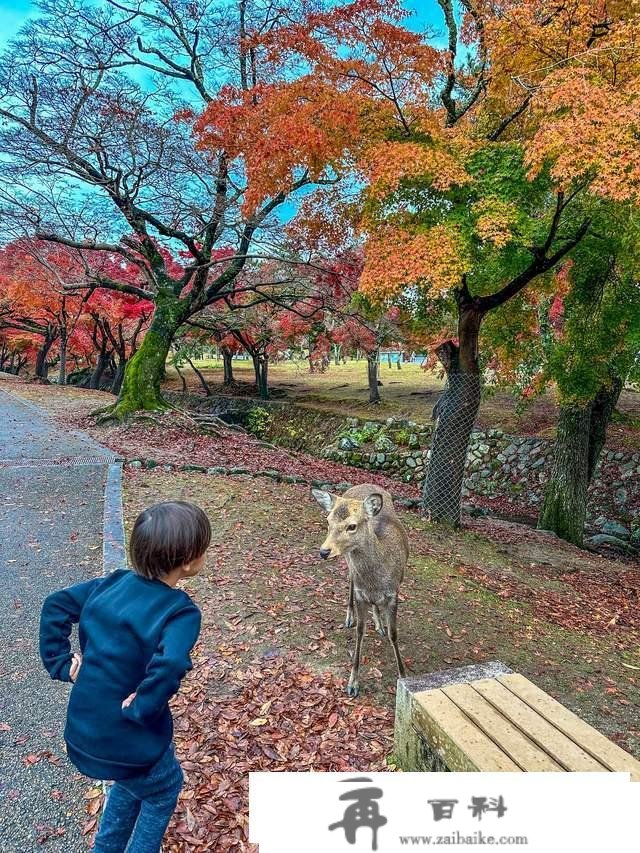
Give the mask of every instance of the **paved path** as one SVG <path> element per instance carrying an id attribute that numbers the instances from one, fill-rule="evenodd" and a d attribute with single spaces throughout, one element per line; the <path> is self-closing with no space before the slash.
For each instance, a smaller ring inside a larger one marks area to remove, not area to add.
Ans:
<path id="1" fill-rule="evenodd" d="M 0 625 L 0 852 L 20 853 L 35 850 L 71 852 L 88 849 L 80 830 L 86 819 L 84 794 L 89 785 L 66 760 L 62 735 L 69 685 L 50 681 L 38 657 L 38 626 L 41 603 L 50 591 L 103 573 L 104 490 L 111 453 L 85 436 L 63 432 L 41 410 L 0 389 L 0 601 L 3 611 Z M 115 483 L 115 498 L 120 497 Z"/>

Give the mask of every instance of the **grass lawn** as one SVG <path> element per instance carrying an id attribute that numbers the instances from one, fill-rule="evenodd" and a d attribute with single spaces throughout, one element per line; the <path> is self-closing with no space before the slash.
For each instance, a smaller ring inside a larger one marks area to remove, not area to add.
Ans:
<path id="1" fill-rule="evenodd" d="M 382 403 L 375 405 L 368 404 L 366 360 L 337 365 L 331 364 L 325 373 L 310 373 L 307 362 L 285 361 L 269 365 L 269 380 L 274 396 L 359 417 L 385 418 L 391 415 L 424 422 L 431 418 L 432 409 L 444 384 L 438 373 L 424 371 L 418 364 L 403 364 L 400 370 L 383 362 L 380 369 Z M 557 410 L 555 395 L 549 392 L 525 405 L 506 390 L 484 396 L 477 423 L 483 428 L 498 427 L 509 433 L 541 436 L 551 438 L 555 433 Z M 622 395 L 618 408 L 620 414 L 610 426 L 607 443 L 610 447 L 640 448 L 640 392 L 628 388 Z M 234 376 L 239 385 L 233 393 L 252 394 L 254 379 L 252 362 L 236 358 L 233 363 Z M 222 362 L 213 360 L 194 361 L 214 390 L 222 390 Z M 198 392 L 202 386 L 187 364 L 181 371 L 191 391 Z M 166 385 L 173 390 L 181 389 L 181 382 L 174 369 L 169 367 Z"/>

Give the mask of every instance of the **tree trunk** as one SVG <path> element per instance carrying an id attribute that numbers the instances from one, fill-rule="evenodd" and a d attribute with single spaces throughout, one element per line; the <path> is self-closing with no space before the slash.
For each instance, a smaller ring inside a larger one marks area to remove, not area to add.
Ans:
<path id="1" fill-rule="evenodd" d="M 66 385 L 67 379 L 67 341 L 66 334 L 62 334 L 60 341 L 59 367 L 58 378 L 58 385 Z"/>
<path id="2" fill-rule="evenodd" d="M 561 407 L 558 424 L 551 477 L 548 483 L 543 506 L 539 521 L 539 527 L 553 531 L 562 538 L 577 545 L 582 545 L 586 514 L 587 492 L 589 481 L 588 473 L 589 439 L 592 403 L 580 408 Z"/>
<path id="3" fill-rule="evenodd" d="M 367 365 L 369 396 L 369 403 L 376 404 L 380 402 L 381 400 L 379 392 L 378 375 L 378 366 L 379 350 L 375 350 L 367 355 Z"/>
<path id="4" fill-rule="evenodd" d="M 188 305 L 182 304 L 173 294 L 160 294 L 151 324 L 140 346 L 135 353 L 127 362 L 120 392 L 115 404 L 104 411 L 103 418 L 123 419 L 128 415 L 138 411 L 162 411 L 171 407 L 161 395 L 161 383 L 164 377 L 167 356 L 176 333 L 181 324 L 188 315 Z"/>
<path id="5" fill-rule="evenodd" d="M 187 357 L 186 359 L 188 363 L 194 372 L 197 376 L 202 386 L 206 396 L 211 396 L 211 390 L 203 375 L 199 369 L 195 367 L 191 359 Z"/>
<path id="6" fill-rule="evenodd" d="M 578 546 L 582 547 L 588 497 L 588 488 L 593 477 L 606 437 L 606 431 L 623 386 L 623 380 L 613 376 L 611 383 L 600 388 L 595 398 L 580 408 L 561 406 L 556 438 L 551 476 L 546 488 L 544 501 L 539 521 L 539 527 L 553 531 L 560 537 Z"/>
<path id="7" fill-rule="evenodd" d="M 115 371 L 110 391 L 113 394 L 117 396 L 120 392 L 122 385 L 126 364 L 126 359 L 121 357 L 120 357 Z"/>
<path id="8" fill-rule="evenodd" d="M 226 387 L 234 384 L 233 367 L 232 362 L 233 354 L 231 350 L 223 346 L 221 350 L 222 354 L 224 375 L 223 384 Z"/>
<path id="9" fill-rule="evenodd" d="M 589 441 L 588 477 L 589 483 L 592 479 L 606 439 L 606 432 L 624 385 L 624 380 L 616 375 L 608 386 L 603 386 L 599 391 L 594 400 L 591 412 L 591 419 Z"/>
<path id="10" fill-rule="evenodd" d="M 101 379 L 110 361 L 110 355 L 104 347 L 100 350 L 96 364 L 89 381 L 88 387 L 95 390 L 100 388 Z"/>
<path id="11" fill-rule="evenodd" d="M 183 373 L 182 373 L 177 364 L 174 363 L 173 366 L 177 373 L 181 381 L 182 385 L 182 393 L 185 394 L 187 393 L 187 383 Z"/>
<path id="12" fill-rule="evenodd" d="M 458 328 L 459 346 L 449 340 L 438 348 L 437 354 L 447 373 L 447 386 L 437 402 L 432 415 L 436 421 L 428 469 L 423 491 L 423 508 L 428 520 L 458 526 L 460 521 L 462 487 L 470 437 L 480 404 L 480 375 L 478 359 L 478 339 L 482 315 L 472 299 L 459 292 L 458 297 Z"/>
<path id="13" fill-rule="evenodd" d="M 55 339 L 53 336 L 46 335 L 38 352 L 36 357 L 35 374 L 38 378 L 47 379 L 48 375 L 48 368 L 47 357 Z"/>
<path id="14" fill-rule="evenodd" d="M 268 380 L 268 356 L 264 355 L 252 355 L 257 391 L 261 399 L 265 400 L 269 399 Z"/>
<path id="15" fill-rule="evenodd" d="M 269 400 L 268 377 L 268 367 L 269 361 L 268 356 L 259 356 L 257 360 L 257 385 L 260 398 L 264 400 Z"/>

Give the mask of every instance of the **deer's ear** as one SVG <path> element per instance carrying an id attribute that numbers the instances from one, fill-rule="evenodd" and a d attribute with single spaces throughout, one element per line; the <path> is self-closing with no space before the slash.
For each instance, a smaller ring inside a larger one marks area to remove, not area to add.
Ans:
<path id="1" fill-rule="evenodd" d="M 335 502 L 335 497 L 329 493 L 323 490 L 313 489 L 312 492 L 313 496 L 318 503 L 325 509 L 328 514 L 331 510 Z"/>
<path id="2" fill-rule="evenodd" d="M 366 498 L 363 502 L 365 513 L 370 517 L 374 517 L 381 511 L 383 504 L 383 496 L 379 493 L 373 493 Z"/>

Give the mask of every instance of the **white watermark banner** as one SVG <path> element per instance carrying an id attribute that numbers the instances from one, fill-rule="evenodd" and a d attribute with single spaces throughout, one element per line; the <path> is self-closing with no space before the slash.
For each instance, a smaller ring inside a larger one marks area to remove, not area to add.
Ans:
<path id="1" fill-rule="evenodd" d="M 628 773 L 578 773 L 534 773 L 250 773 L 250 842 L 259 845 L 259 853 L 366 853 L 371 850 L 386 853 L 411 849 L 439 848 L 500 847 L 506 851 L 524 849 L 531 853 L 637 853 L 639 848 L 640 783 L 632 783 Z"/>

